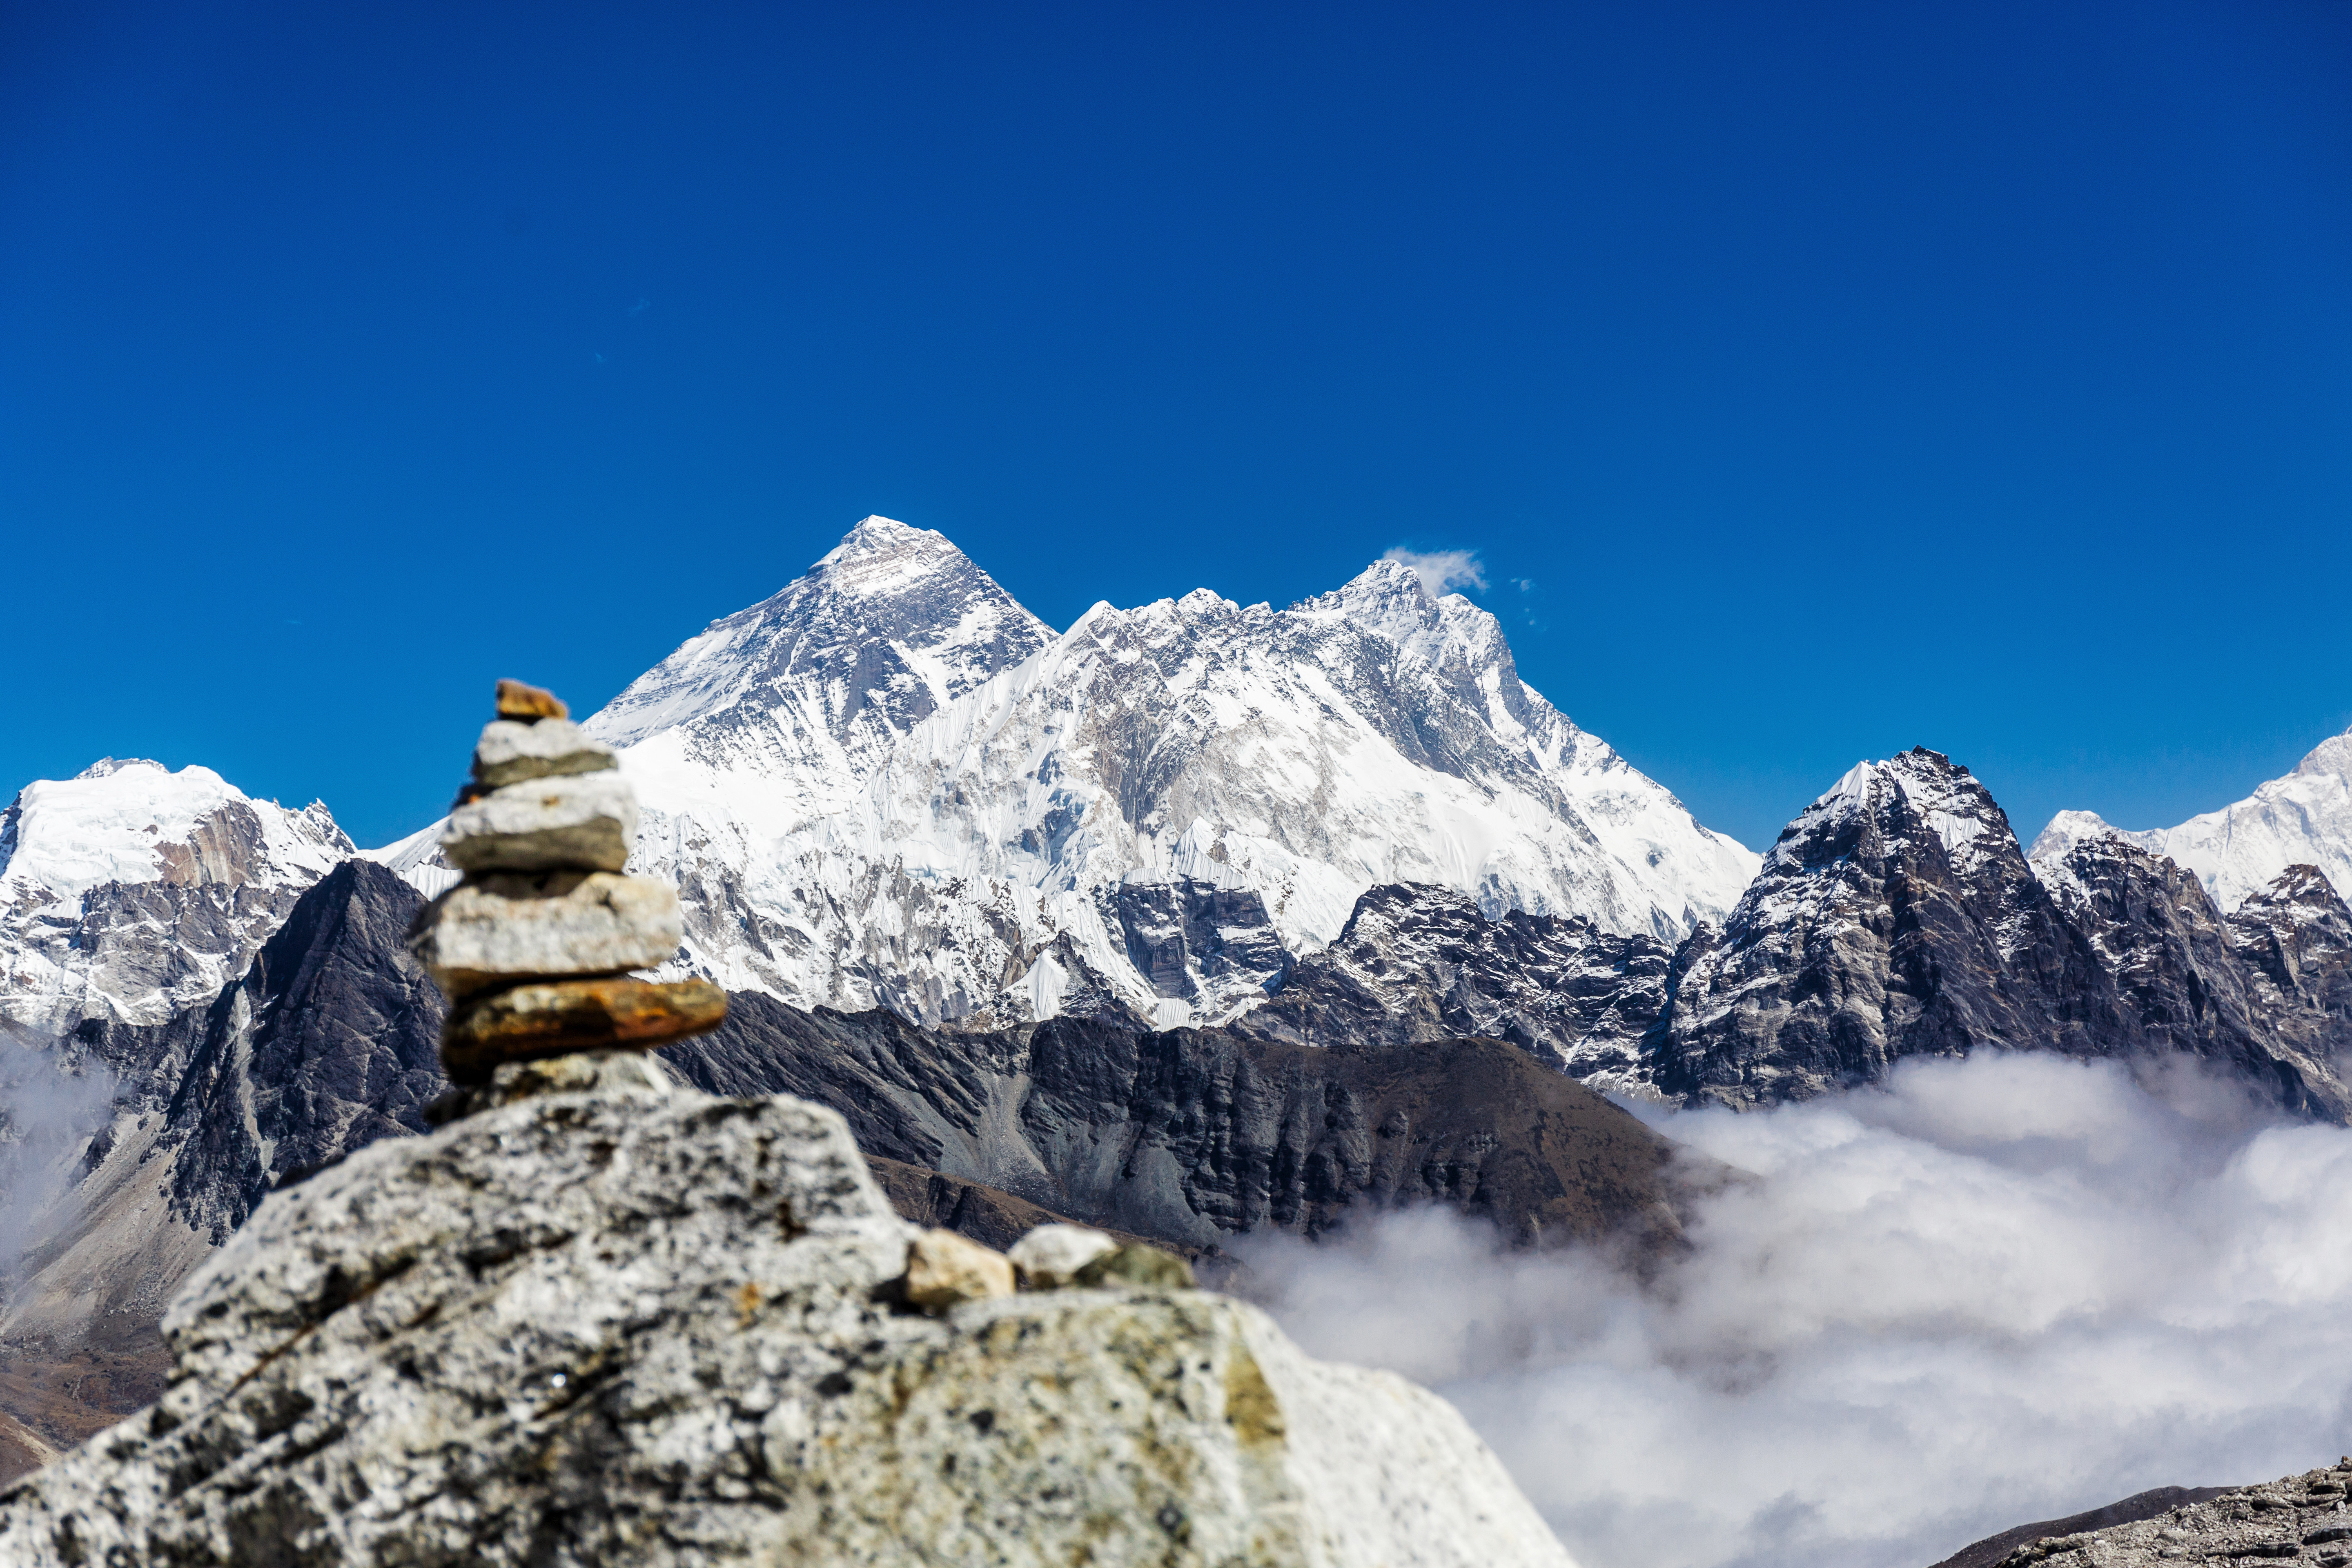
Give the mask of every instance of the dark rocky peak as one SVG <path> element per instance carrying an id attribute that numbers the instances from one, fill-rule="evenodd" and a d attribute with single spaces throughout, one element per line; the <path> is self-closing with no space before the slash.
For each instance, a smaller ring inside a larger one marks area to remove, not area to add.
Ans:
<path id="1" fill-rule="evenodd" d="M 943 536 L 879 517 L 865 519 L 806 574 L 764 602 L 714 622 L 614 699 L 585 726 L 601 741 L 626 747 L 679 724 L 738 728 L 782 709 L 818 723 L 857 759 L 855 742 L 899 736 L 936 709 L 1031 656 L 1054 639 L 1051 631 Z"/>
<path id="2" fill-rule="evenodd" d="M 1676 961 L 1669 1016 L 1647 1045 L 1658 1088 L 1685 1100 L 1758 1105 L 1874 1080 L 1906 1056 L 1960 1056 L 1983 1047 L 2049 1049 L 2074 1055 L 2147 1058 L 2184 1051 L 2210 1061 L 2263 1100 L 2296 1113 L 2345 1121 L 2347 1098 L 2319 1043 L 2325 1007 L 2265 1001 L 2239 950 L 2243 943 L 2195 876 L 2109 831 L 2045 833 L 2029 865 L 1999 806 L 1968 771 L 1925 749 L 1853 769 L 1786 829 L 1717 944 L 1692 943 Z"/>
<path id="3" fill-rule="evenodd" d="M 1717 942 L 1690 952 L 1675 984 L 1673 1015 L 1653 1041 L 1657 1085 L 1675 1097 L 1745 1106 L 1801 1097 L 1881 1078 L 1894 1061 L 1908 1055 L 1960 1055 L 1985 1044 L 2094 1050 L 2093 1033 L 2115 1028 L 2112 989 L 2082 938 L 2059 915 L 2020 851 L 2004 814 L 1976 778 L 1941 754 L 1919 748 L 1885 762 L 1859 763 L 1784 831 Z"/>
<path id="4" fill-rule="evenodd" d="M 2352 956 L 2352 912 L 2325 874 L 2316 866 L 2296 865 L 2288 868 L 2266 888 L 2248 897 L 2228 919 L 2233 939 L 2258 966 L 2284 989 L 2291 991 L 2341 970 Z"/>
<path id="5" fill-rule="evenodd" d="M 1899 874 L 1909 866 L 1933 862 L 1956 880 L 1985 891 L 2003 890 L 2033 879 L 2003 811 L 1968 769 L 1923 746 L 1884 762 L 1858 763 L 1785 829 L 1768 856 L 1751 897 L 1767 884 L 1833 869 L 1844 861 L 1857 860 L 1868 875 Z"/>
<path id="6" fill-rule="evenodd" d="M 1278 989 L 1291 967 L 1291 957 L 1271 921 L 1261 895 L 1254 889 L 1224 887 L 1204 880 L 1183 879 L 1163 881 L 1128 881 L 1097 892 L 1108 925 L 1122 935 L 1128 957 L 1160 997 L 1188 1000 L 1221 1011 L 1233 996 Z"/>
<path id="7" fill-rule="evenodd" d="M 2283 999 L 2265 999 L 2242 955 L 2239 938 L 2199 879 L 2171 860 L 2111 834 L 2078 839 L 2062 853 L 2046 855 L 2035 864 L 2074 929 L 2084 936 L 2115 990 L 2126 1029 L 2120 1047 L 2135 1055 L 2180 1051 L 2204 1058 L 2293 1110 L 2342 1121 L 2346 1111 L 2344 1089 L 2323 1054 L 2278 1029 L 2300 1007 Z"/>
<path id="8" fill-rule="evenodd" d="M 2252 994 L 2275 1031 L 2310 1057 L 2341 1067 L 2352 1055 L 2352 912 L 2318 867 L 2292 865 L 2264 889 L 2249 896 L 2227 921 L 2227 939 L 2245 973 Z"/>
<path id="9" fill-rule="evenodd" d="M 175 1212 L 218 1245 L 271 1187 L 384 1136 L 425 1131 L 425 1107 L 449 1086 L 437 1063 L 438 1035 L 446 1003 L 404 950 L 404 936 L 424 900 L 396 874 L 370 861 L 348 860 L 304 894 L 241 982 L 215 1002 L 165 1113 L 167 1135 L 183 1141 L 171 1174 Z"/>
<path id="10" fill-rule="evenodd" d="M 1247 1037 L 1310 1045 L 1424 1043 L 1471 1036 L 1504 1039 L 1577 1079 L 1601 1088 L 1633 1088 L 1643 1081 L 1639 1043 L 1663 1010 L 1671 950 L 1651 936 L 1613 934 L 1581 918 L 1507 911 L 1489 920 L 1468 895 L 1426 885 L 1391 884 L 1361 894 L 1341 934 L 1329 947 L 1301 961 L 1277 994 L 1232 1026 Z"/>

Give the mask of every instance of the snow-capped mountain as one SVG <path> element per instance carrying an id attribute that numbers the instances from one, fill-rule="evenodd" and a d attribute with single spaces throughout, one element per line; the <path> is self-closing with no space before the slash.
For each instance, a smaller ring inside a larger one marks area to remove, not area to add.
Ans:
<path id="1" fill-rule="evenodd" d="M 2261 784 L 2249 798 L 2169 828 L 2133 831 L 2114 828 L 2093 812 L 2069 811 L 2058 814 L 2033 845 L 2035 858 L 2084 838 L 2110 833 L 2170 859 L 2196 875 L 2225 912 L 2271 886 L 2292 865 L 2318 867 L 2340 897 L 2352 900 L 2352 730 L 2322 742 L 2301 760 L 2293 773 Z"/>
<path id="2" fill-rule="evenodd" d="M 296 811 L 247 796 L 209 769 L 192 765 L 174 773 L 152 761 L 104 759 L 71 780 L 32 782 L 0 816 L 0 1021 L 42 1035 L 60 1034 L 86 1017 L 156 1025 L 236 981 L 302 892 L 355 850 L 321 803 Z"/>
<path id="3" fill-rule="evenodd" d="M 920 1021 L 986 1027 L 1108 1003 L 1160 1026 L 1226 1019 L 1265 996 L 1295 956 L 1328 944 L 1370 886 L 1430 883 L 1470 895 L 1485 911 L 1571 915 L 1671 941 L 1729 909 L 1757 861 L 1520 682 L 1496 620 L 1459 595 L 1433 599 L 1407 566 L 1383 562 L 1339 590 L 1283 610 L 1235 605 L 1204 590 L 1129 611 L 1099 604 L 1057 637 L 940 534 L 869 517 L 803 577 L 764 603 L 712 625 L 586 722 L 619 751 L 643 810 L 636 866 L 677 880 L 688 912 L 684 966 L 804 1005 L 887 1005 Z M 387 860 L 429 891 L 423 837 Z"/>

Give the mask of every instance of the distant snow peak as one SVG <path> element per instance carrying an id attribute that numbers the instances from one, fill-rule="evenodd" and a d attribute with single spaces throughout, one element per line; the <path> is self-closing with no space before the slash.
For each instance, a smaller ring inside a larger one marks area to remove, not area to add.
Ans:
<path id="1" fill-rule="evenodd" d="M 2246 799 L 2169 828 L 2133 831 L 2112 828 L 2094 813 L 2074 811 L 2058 813 L 2035 846 L 2035 859 L 2064 853 L 2065 841 L 2106 833 L 2169 858 L 2197 877 L 2224 912 L 2233 910 L 2270 886 L 2291 865 L 2314 865 L 2342 896 L 2352 899 L 2352 730 L 2325 740 L 2304 757 L 2289 775 L 2263 784 Z"/>
<path id="2" fill-rule="evenodd" d="M 675 882 L 687 919 L 676 969 L 803 1005 L 889 1006 L 924 1023 L 984 1029 L 1073 1011 L 1174 1025 L 1220 1022 L 1264 1001 L 1303 956 L 1330 942 L 1368 888 L 1402 883 L 1451 890 L 1494 920 L 1517 910 L 1669 943 L 1731 910 L 1759 863 L 1520 680 L 1498 621 L 1448 586 L 1483 581 L 1470 552 L 1392 552 L 1337 589 L 1279 610 L 1201 589 L 1129 610 L 1099 603 L 1058 637 L 940 533 L 871 516 L 774 595 L 705 626 L 584 723 L 614 749 L 642 806 L 633 868 Z M 52 1022 L 107 1012 L 158 1022 L 192 996 L 201 971 L 215 992 L 236 973 L 297 892 L 352 850 L 325 814 L 249 802 L 207 771 L 109 762 L 71 784 L 34 785 L 0 824 L 10 993 Z M 454 881 L 431 827 L 366 855 L 430 897 Z M 94 969 L 87 958 L 110 921 L 152 927 Z M 74 792 L 79 826 L 53 832 L 52 791 Z M 215 908 L 234 886 L 262 890 L 230 911 Z M 131 888 L 82 908 L 85 892 Z"/>
<path id="3" fill-rule="evenodd" d="M 89 1016 L 153 1024 L 236 979 L 299 893 L 356 850 L 320 803 L 298 811 L 245 795 L 210 769 L 192 765 L 174 773 L 149 761 L 105 759 L 69 780 L 34 781 L 0 815 L 0 1019 L 38 1030 L 63 1030 Z"/>

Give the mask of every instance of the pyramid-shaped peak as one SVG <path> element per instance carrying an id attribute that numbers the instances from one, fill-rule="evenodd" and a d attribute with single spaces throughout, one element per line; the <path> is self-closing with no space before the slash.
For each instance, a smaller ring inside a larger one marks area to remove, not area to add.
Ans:
<path id="1" fill-rule="evenodd" d="M 817 562 L 820 566 L 839 564 L 852 560 L 909 553 L 962 555 L 953 543 L 937 531 L 922 529 L 877 514 L 863 518 L 846 532 L 834 549 Z"/>

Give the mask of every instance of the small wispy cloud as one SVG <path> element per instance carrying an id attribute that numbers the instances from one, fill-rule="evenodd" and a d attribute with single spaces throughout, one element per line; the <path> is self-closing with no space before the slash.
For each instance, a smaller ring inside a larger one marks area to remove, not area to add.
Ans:
<path id="1" fill-rule="evenodd" d="M 1387 551 L 1381 559 L 1404 565 L 1417 574 L 1425 592 L 1435 597 L 1462 587 L 1486 588 L 1488 584 L 1482 563 L 1475 551 L 1454 550 L 1433 552 L 1419 552 L 1399 547 Z"/>

